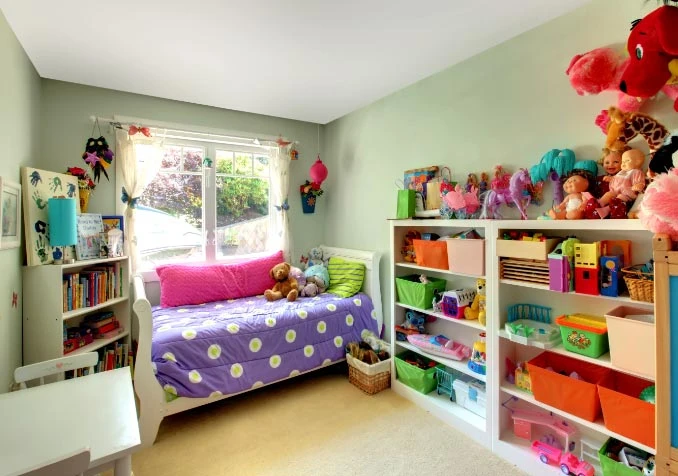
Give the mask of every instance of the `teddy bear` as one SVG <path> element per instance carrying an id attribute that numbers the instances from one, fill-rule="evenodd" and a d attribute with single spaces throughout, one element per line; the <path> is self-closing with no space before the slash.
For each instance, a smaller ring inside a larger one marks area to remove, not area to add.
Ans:
<path id="1" fill-rule="evenodd" d="M 276 282 L 273 289 L 267 289 L 264 294 L 264 295 L 268 301 L 273 301 L 281 299 L 285 296 L 289 302 L 295 301 L 298 295 L 298 285 L 297 280 L 290 276 L 291 266 L 289 263 L 284 262 L 274 266 L 270 271 L 270 275 Z"/>
<path id="2" fill-rule="evenodd" d="M 477 319 L 481 325 L 485 326 L 486 322 L 486 283 L 485 279 L 480 278 L 476 280 L 476 295 L 471 305 L 464 310 L 464 318 L 471 320 Z"/>
<path id="3" fill-rule="evenodd" d="M 304 289 L 303 296 L 312 297 L 325 291 L 329 285 L 329 274 L 327 268 L 321 264 L 315 265 L 308 268 L 303 272 L 306 280 L 306 285 Z"/>

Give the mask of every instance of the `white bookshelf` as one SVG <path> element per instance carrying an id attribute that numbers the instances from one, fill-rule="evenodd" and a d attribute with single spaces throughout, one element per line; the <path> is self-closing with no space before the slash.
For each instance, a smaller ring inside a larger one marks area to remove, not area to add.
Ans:
<path id="1" fill-rule="evenodd" d="M 438 396 L 435 391 L 424 396 L 398 381 L 393 368 L 392 383 L 395 391 L 476 440 L 530 474 L 537 476 L 561 474 L 559 467 L 543 465 L 530 448 L 530 442 L 514 436 L 509 408 L 540 410 L 560 417 L 577 428 L 575 455 L 579 456 L 580 439 L 602 445 L 610 436 L 653 454 L 655 450 L 632 439 L 608 430 L 601 417 L 593 423 L 538 401 L 530 394 L 507 382 L 505 377 L 507 357 L 514 361 L 526 361 L 546 350 L 511 341 L 504 328 L 507 318 L 507 307 L 512 304 L 527 303 L 552 307 L 552 318 L 567 313 L 583 313 L 601 315 L 618 306 L 632 306 L 652 312 L 655 304 L 631 300 L 629 296 L 613 297 L 549 291 L 548 286 L 499 278 L 499 260 L 496 256 L 496 240 L 509 230 L 525 230 L 561 237 L 576 235 L 583 243 L 609 239 L 627 239 L 633 241 L 632 256 L 633 264 L 643 263 L 652 258 L 652 234 L 642 228 L 639 220 L 524 220 L 409 220 L 391 220 L 391 297 L 392 320 L 390 328 L 394 355 L 409 350 L 483 381 L 462 363 L 438 357 L 421 350 L 410 344 L 395 341 L 394 325 L 402 323 L 406 311 L 411 309 L 437 318 L 435 322 L 427 325 L 427 333 L 441 334 L 470 346 L 482 330 L 486 331 L 487 361 L 486 389 L 488 404 L 486 418 L 482 418 L 450 402 L 446 395 Z M 476 321 L 457 320 L 431 310 L 422 310 L 398 301 L 394 278 L 410 274 L 423 274 L 447 280 L 447 289 L 474 288 L 476 277 L 447 271 L 418 266 L 414 263 L 403 262 L 400 252 L 404 236 L 409 229 L 442 235 L 474 228 L 486 239 L 485 253 L 487 290 L 487 330 Z M 560 344 L 547 351 L 652 381 L 652 377 L 618 368 L 612 364 L 609 352 L 596 359 L 570 352 Z"/>
<path id="2" fill-rule="evenodd" d="M 95 339 L 92 343 L 74 350 L 69 355 L 94 351 L 117 341 L 121 343 L 129 343 L 131 321 L 130 316 L 129 285 L 129 261 L 127 257 L 119 257 L 80 261 L 70 264 L 23 267 L 23 360 L 25 365 L 63 356 L 63 324 L 72 327 L 77 326 L 87 315 L 104 310 L 113 312 L 120 323 L 122 330 L 119 334 L 105 339 Z M 97 305 L 64 312 L 63 292 L 62 285 L 64 275 L 81 272 L 88 268 L 116 262 L 120 264 L 121 285 L 122 295 Z"/>

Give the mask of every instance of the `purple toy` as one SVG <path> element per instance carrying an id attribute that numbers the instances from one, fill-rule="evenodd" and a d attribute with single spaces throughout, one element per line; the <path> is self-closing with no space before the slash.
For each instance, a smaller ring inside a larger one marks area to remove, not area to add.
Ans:
<path id="1" fill-rule="evenodd" d="M 528 189 L 531 184 L 531 179 L 527 169 L 521 169 L 506 180 L 507 173 L 500 180 L 495 171 L 495 180 L 492 181 L 492 189 L 486 193 L 482 200 L 483 204 L 480 219 L 503 219 L 502 215 L 498 211 L 500 205 L 505 204 L 509 206 L 516 205 L 520 212 L 523 219 L 527 219 L 525 209 L 530 202 L 530 195 L 524 192 Z"/>

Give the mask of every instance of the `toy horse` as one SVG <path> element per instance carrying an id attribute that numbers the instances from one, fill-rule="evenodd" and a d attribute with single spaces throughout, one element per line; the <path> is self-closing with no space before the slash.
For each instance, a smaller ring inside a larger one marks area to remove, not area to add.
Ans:
<path id="1" fill-rule="evenodd" d="M 525 209 L 529 204 L 531 200 L 531 192 L 530 194 L 531 180 L 530 175 L 526 169 L 522 169 L 512 175 L 508 174 L 503 174 L 500 178 L 499 176 L 503 170 L 500 165 L 495 168 L 495 178 L 492 182 L 492 189 L 484 194 L 483 203 L 480 219 L 502 219 L 502 215 L 498 211 L 501 204 L 505 204 L 509 206 L 515 205 L 519 210 L 523 219 L 527 219 Z"/>
<path id="2" fill-rule="evenodd" d="M 509 185 L 509 192 L 512 200 L 520 212 L 522 220 L 527 220 L 526 209 L 530 204 L 531 200 L 530 186 L 531 188 L 531 178 L 527 169 L 521 168 L 518 172 L 514 173 L 511 177 Z"/>

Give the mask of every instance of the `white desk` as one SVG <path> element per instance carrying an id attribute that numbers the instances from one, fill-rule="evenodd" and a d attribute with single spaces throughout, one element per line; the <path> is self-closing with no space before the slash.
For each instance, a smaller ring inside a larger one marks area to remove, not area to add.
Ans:
<path id="1" fill-rule="evenodd" d="M 0 395 L 0 476 L 5 476 L 21 474 L 44 462 L 52 461 L 64 455 L 84 447 L 90 448 L 90 473 L 96 473 L 102 467 L 115 465 L 115 475 L 131 475 L 131 453 L 141 445 L 132 383 L 129 368 L 122 368 L 75 379 L 67 380 Z"/>

